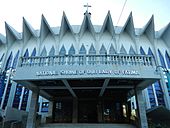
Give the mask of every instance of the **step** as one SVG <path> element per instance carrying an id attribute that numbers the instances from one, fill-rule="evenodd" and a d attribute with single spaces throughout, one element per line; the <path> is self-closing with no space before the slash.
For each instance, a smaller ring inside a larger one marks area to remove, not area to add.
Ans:
<path id="1" fill-rule="evenodd" d="M 66 124 L 58 123 L 52 123 L 48 124 L 43 124 L 40 126 L 38 127 L 41 128 L 136 128 L 136 127 L 130 124 L 91 124 L 77 123 Z"/>

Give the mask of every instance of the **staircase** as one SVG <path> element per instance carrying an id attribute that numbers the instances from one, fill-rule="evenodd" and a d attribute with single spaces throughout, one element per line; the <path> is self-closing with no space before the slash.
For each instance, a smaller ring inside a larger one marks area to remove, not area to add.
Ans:
<path id="1" fill-rule="evenodd" d="M 63 124 L 55 123 L 52 123 L 48 124 L 43 124 L 38 127 L 39 128 L 136 128 L 136 127 L 130 124 L 87 124 L 79 123 L 73 124 L 75 123 L 70 124 L 72 123 L 68 124 Z"/>

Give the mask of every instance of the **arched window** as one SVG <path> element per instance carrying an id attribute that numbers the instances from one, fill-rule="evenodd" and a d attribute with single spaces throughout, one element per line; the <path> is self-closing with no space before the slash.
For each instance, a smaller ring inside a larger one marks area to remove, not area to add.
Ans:
<path id="1" fill-rule="evenodd" d="M 151 55 L 153 58 L 155 62 L 155 57 L 151 49 L 150 50 L 150 46 L 148 50 L 148 55 Z"/>
<path id="2" fill-rule="evenodd" d="M 83 43 L 80 49 L 79 54 L 86 54 L 86 49 Z"/>
<path id="3" fill-rule="evenodd" d="M 54 56 L 55 54 L 55 50 L 54 46 L 52 46 L 49 53 L 49 56 Z"/>
<path id="4" fill-rule="evenodd" d="M 74 44 L 72 44 L 69 50 L 68 54 L 70 55 L 74 55 L 75 53 L 75 49 L 73 45 Z"/>
<path id="5" fill-rule="evenodd" d="M 168 68 L 170 68 L 170 57 L 167 52 L 166 50 L 165 55 L 165 56 Z"/>
<path id="6" fill-rule="evenodd" d="M 29 56 L 29 52 L 27 48 L 24 55 L 24 57 L 28 58 Z"/>
<path id="7" fill-rule="evenodd" d="M 159 49 L 158 48 L 158 53 L 161 64 L 163 68 L 166 68 L 166 64 L 165 63 L 164 58 L 161 53 Z"/>
<path id="8" fill-rule="evenodd" d="M 131 55 L 132 55 L 136 54 L 132 46 L 130 46 L 129 53 Z"/>
<path id="9" fill-rule="evenodd" d="M 19 55 L 19 49 L 14 59 L 13 63 L 12 68 L 15 69 L 18 61 Z"/>
<path id="10" fill-rule="evenodd" d="M 114 55 L 112 54 L 116 54 L 116 50 L 114 48 L 112 43 L 109 50 L 109 54 Z"/>
<path id="11" fill-rule="evenodd" d="M 65 56 L 63 55 L 66 55 L 66 50 L 64 46 L 65 45 L 63 45 L 60 50 L 59 55 L 61 55 L 59 58 L 59 63 L 62 65 L 64 65 L 66 62 Z"/>
<path id="12" fill-rule="evenodd" d="M 103 64 L 107 62 L 107 51 L 103 44 L 102 45 L 99 52 L 102 56 L 100 56 L 100 63 Z M 104 55 L 104 56 L 103 57 L 103 55 Z"/>
<path id="13" fill-rule="evenodd" d="M 0 63 L 2 61 L 5 54 L 3 53 L 0 59 Z"/>
<path id="14" fill-rule="evenodd" d="M 104 55 L 107 54 L 107 51 L 104 45 L 102 43 L 102 45 L 100 49 L 99 53 Z"/>
<path id="15" fill-rule="evenodd" d="M 44 47 L 40 55 L 40 56 L 45 57 L 47 56 L 47 53 L 45 45 Z"/>
<path id="16" fill-rule="evenodd" d="M 66 50 L 64 46 L 64 44 L 60 50 L 59 55 L 65 55 L 66 54 Z"/>
<path id="17" fill-rule="evenodd" d="M 8 70 L 11 66 L 12 61 L 13 57 L 13 53 L 11 52 L 6 63 L 5 71 L 6 70 Z"/>
<path id="18" fill-rule="evenodd" d="M 93 45 L 94 44 L 92 44 L 89 50 L 89 54 L 93 55 L 96 54 L 96 51 Z"/>
<path id="19" fill-rule="evenodd" d="M 142 47 L 140 47 L 140 54 L 142 55 L 146 55 Z"/>
<path id="20" fill-rule="evenodd" d="M 122 44 L 120 51 L 120 54 L 127 54 L 126 50 Z"/>
<path id="21" fill-rule="evenodd" d="M 32 57 L 35 56 L 36 56 L 36 48 L 34 48 L 31 55 Z"/>

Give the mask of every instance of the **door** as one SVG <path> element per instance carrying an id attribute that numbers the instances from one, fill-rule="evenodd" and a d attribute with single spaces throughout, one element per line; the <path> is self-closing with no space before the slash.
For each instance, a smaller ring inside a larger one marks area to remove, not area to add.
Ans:
<path id="1" fill-rule="evenodd" d="M 97 102 L 94 100 L 80 100 L 78 104 L 78 122 L 81 123 L 95 123 L 99 122 L 97 120 Z"/>

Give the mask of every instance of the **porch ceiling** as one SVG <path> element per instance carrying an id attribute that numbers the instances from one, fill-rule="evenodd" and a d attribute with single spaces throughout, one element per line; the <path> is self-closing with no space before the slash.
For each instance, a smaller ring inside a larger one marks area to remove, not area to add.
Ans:
<path id="1" fill-rule="evenodd" d="M 121 93 L 119 94 L 125 93 L 125 94 L 132 89 L 133 89 L 143 81 L 142 79 L 130 79 L 132 80 L 126 79 L 70 79 L 68 80 L 44 80 L 38 81 L 40 80 L 32 81 L 28 81 L 31 83 L 36 86 L 40 89 L 42 90 L 53 97 L 76 97 L 94 97 L 105 96 L 110 97 L 116 94 Z"/>

